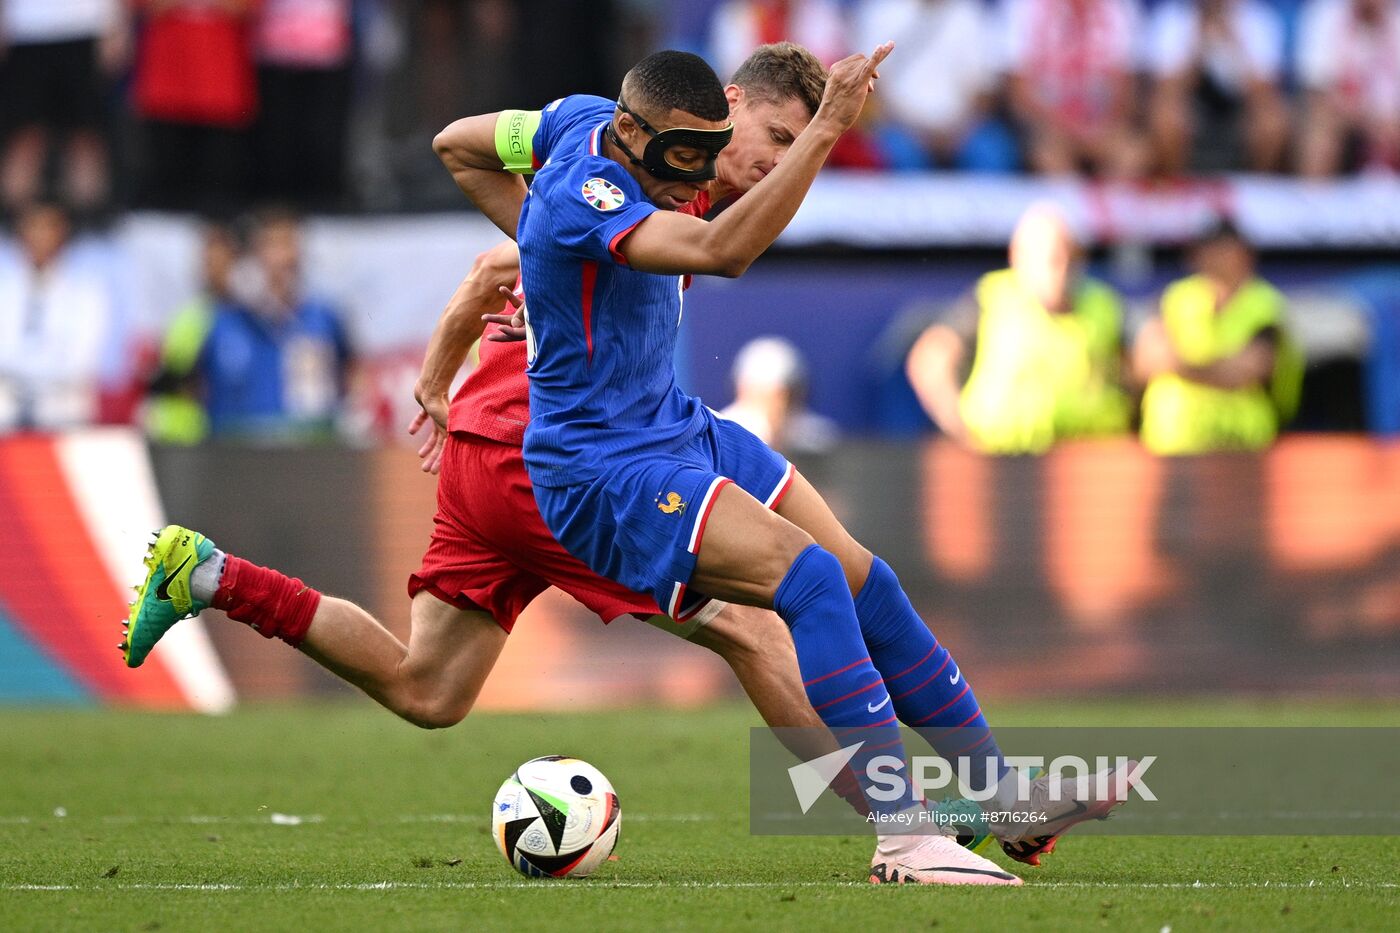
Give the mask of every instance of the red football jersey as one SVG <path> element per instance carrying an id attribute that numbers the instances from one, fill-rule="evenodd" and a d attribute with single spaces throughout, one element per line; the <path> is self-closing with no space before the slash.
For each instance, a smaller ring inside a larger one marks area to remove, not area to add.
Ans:
<path id="1" fill-rule="evenodd" d="M 490 324 L 479 345 L 479 364 L 453 399 L 450 407 L 448 426 L 450 431 L 470 433 L 493 440 L 518 446 L 523 444 L 525 427 L 529 420 L 528 381 L 526 374 L 526 350 L 524 341 L 499 342 L 485 339 L 498 325 Z M 703 217 L 712 208 L 708 191 L 701 191 L 694 200 L 678 212 Z M 505 314 L 511 310 L 507 302 Z"/>

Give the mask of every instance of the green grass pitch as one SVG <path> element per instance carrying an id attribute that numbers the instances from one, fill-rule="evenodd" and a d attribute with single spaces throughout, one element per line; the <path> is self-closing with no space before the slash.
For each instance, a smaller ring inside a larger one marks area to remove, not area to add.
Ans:
<path id="1" fill-rule="evenodd" d="M 1400 908 L 1400 837 L 1066 838 L 1043 868 L 1021 870 L 1028 883 L 1020 889 L 877 888 L 864 883 L 871 843 L 861 838 L 753 838 L 747 831 L 747 728 L 757 722 L 749 708 L 733 705 L 704 710 L 474 716 L 451 730 L 422 733 L 367 703 L 290 708 L 251 708 L 223 718 L 86 711 L 6 711 L 0 714 L 0 930 L 421 930 L 484 929 L 1047 930 L 1392 929 Z M 553 751 L 579 755 L 601 767 L 618 788 L 624 812 L 618 859 L 583 881 L 526 881 L 503 863 L 488 833 L 490 799 L 519 761 Z M 1270 702 L 1079 703 L 989 706 L 994 722 L 1019 725 L 1068 724 L 1396 724 L 1400 706 Z"/>

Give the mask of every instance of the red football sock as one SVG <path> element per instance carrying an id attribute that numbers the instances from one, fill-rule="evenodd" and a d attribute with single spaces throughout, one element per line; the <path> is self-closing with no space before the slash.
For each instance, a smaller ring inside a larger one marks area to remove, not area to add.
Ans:
<path id="1" fill-rule="evenodd" d="M 229 555 L 212 606 L 225 612 L 230 618 L 247 624 L 266 638 L 279 638 L 297 648 L 305 636 L 321 599 L 321 594 L 298 579 Z"/>

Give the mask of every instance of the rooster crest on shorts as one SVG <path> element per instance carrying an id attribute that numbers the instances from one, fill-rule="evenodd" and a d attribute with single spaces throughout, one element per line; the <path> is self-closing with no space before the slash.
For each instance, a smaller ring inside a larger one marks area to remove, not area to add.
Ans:
<path id="1" fill-rule="evenodd" d="M 656 502 L 658 509 L 665 514 L 677 514 L 683 516 L 687 507 L 687 503 L 682 498 L 679 493 L 672 491 L 665 494 L 664 501 L 662 496 L 658 495 Z"/>

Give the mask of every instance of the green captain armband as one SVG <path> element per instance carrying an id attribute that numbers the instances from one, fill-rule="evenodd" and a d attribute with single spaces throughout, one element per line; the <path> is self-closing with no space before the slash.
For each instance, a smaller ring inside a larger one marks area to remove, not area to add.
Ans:
<path id="1" fill-rule="evenodd" d="M 541 111 L 506 110 L 499 114 L 495 128 L 495 144 L 497 153 L 505 170 L 519 174 L 534 173 L 533 150 L 533 138 L 540 124 L 542 115 Z"/>

